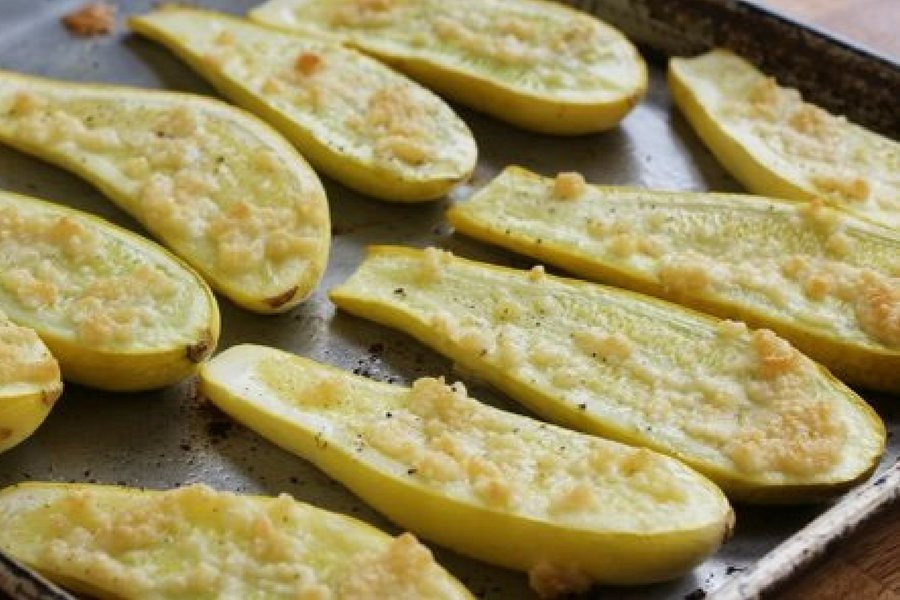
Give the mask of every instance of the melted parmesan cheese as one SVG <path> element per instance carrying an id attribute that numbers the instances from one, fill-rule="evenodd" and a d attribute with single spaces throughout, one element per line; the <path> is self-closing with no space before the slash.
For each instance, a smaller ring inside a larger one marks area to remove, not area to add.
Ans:
<path id="1" fill-rule="evenodd" d="M 111 191 L 111 196 L 153 233 L 231 295 L 237 289 L 249 296 L 280 292 L 312 276 L 324 250 L 328 224 L 323 192 L 313 172 L 291 153 L 287 145 L 258 123 L 226 106 L 188 97 L 64 85 L 45 80 L 11 77 L 0 82 L 0 139 L 56 159 L 62 164 L 94 174 Z M 251 157 L 278 151 L 261 177 Z M 47 303 L 51 298 L 36 296 L 34 302 Z"/>
<path id="2" fill-rule="evenodd" d="M 527 273 L 493 268 L 454 258 L 445 266 L 439 283 L 422 286 L 409 277 L 425 257 L 419 252 L 384 249 L 371 255 L 349 282 L 332 293 L 339 307 L 347 297 L 364 296 L 374 315 L 399 311 L 414 318 L 392 321 L 394 325 L 424 320 L 440 311 L 447 325 L 444 332 L 411 327 L 410 331 L 492 382 L 511 379 L 541 400 L 529 400 L 530 407 L 554 416 L 568 414 L 590 430 L 639 432 L 628 437 L 689 458 L 695 464 L 728 467 L 756 480 L 780 481 L 825 479 L 860 468 L 857 453 L 843 454 L 853 432 L 869 431 L 870 426 L 845 398 L 850 392 L 826 380 L 814 365 L 787 342 L 765 330 L 749 334 L 740 325 L 715 323 L 607 288 L 548 277 L 536 286 Z M 555 309 L 498 320 L 496 305 L 508 295 L 523 300 L 540 296 L 553 299 Z M 489 351 L 473 354 L 459 342 L 469 322 L 494 339 Z M 523 480 L 520 476 L 505 478 L 512 486 Z M 406 291 L 402 297 L 390 292 L 400 285 Z M 563 494 L 576 482 L 560 482 Z"/>
<path id="3" fill-rule="evenodd" d="M 16 320 L 94 348 L 154 348 L 196 343 L 196 332 L 207 326 L 210 316 L 206 297 L 195 278 L 172 259 L 160 252 L 153 252 L 149 244 L 139 245 L 114 230 L 101 228 L 87 216 L 39 202 L 22 200 L 12 195 L 0 195 L 0 306 Z"/>
<path id="4" fill-rule="evenodd" d="M 673 61 L 673 67 L 692 89 L 703 107 L 731 135 L 769 169 L 788 179 L 811 196 L 819 196 L 864 214 L 879 222 L 893 226 L 900 226 L 900 145 L 886 137 L 880 136 L 804 101 L 796 90 L 779 86 L 773 78 L 767 77 L 746 61 L 724 50 L 716 50 L 695 59 Z"/>
<path id="5" fill-rule="evenodd" d="M 273 499 L 244 497 L 198 485 L 162 492 L 147 492 L 90 486 L 68 489 L 57 485 L 21 487 L 25 506 L 0 507 L 0 522 L 6 522 L 0 535 L 0 545 L 55 577 L 81 582 L 121 597 L 236 598 L 263 596 L 274 599 L 309 600 L 392 598 L 466 598 L 434 561 L 430 552 L 408 533 L 393 539 L 349 518 L 300 504 L 285 494 Z M 33 494 L 33 506 L 28 506 L 28 494 Z"/>

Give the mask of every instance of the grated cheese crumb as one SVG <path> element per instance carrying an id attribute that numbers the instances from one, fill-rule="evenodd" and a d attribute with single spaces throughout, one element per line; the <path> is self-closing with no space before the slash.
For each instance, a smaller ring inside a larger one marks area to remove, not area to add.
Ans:
<path id="1" fill-rule="evenodd" d="M 609 334 L 599 329 L 592 328 L 576 332 L 573 336 L 576 345 L 581 351 L 590 356 L 603 360 L 623 360 L 630 357 L 633 351 L 631 341 L 620 332 Z"/>
<path id="2" fill-rule="evenodd" d="M 32 116 L 45 110 L 48 105 L 46 99 L 30 91 L 24 90 L 16 93 L 11 107 L 16 117 L 21 117 Z"/>
<path id="3" fill-rule="evenodd" d="M 741 321 L 727 320 L 723 320 L 718 323 L 717 328 L 719 334 L 727 338 L 736 339 L 742 337 L 749 331 L 747 325 Z"/>
<path id="4" fill-rule="evenodd" d="M 871 191 L 868 181 L 860 177 L 842 178 L 829 175 L 816 175 L 811 178 L 812 184 L 822 193 L 826 195 L 848 200 L 854 202 L 864 202 L 869 198 Z"/>
<path id="5" fill-rule="evenodd" d="M 584 177 L 580 173 L 574 172 L 561 172 L 556 176 L 553 186 L 553 197 L 562 200 L 571 200 L 579 197 L 583 195 L 587 189 L 587 186 Z"/>
<path id="6" fill-rule="evenodd" d="M 593 583 L 592 579 L 586 574 L 573 567 L 556 565 L 548 562 L 539 562 L 528 571 L 529 586 L 542 598 L 550 599 L 573 595 L 583 594 L 589 590 Z"/>
<path id="7" fill-rule="evenodd" d="M 546 278 L 546 271 L 543 265 L 534 265 L 528 272 L 528 279 L 533 282 L 538 283 L 543 282 Z"/>
<path id="8" fill-rule="evenodd" d="M 751 343 L 757 357 L 759 376 L 763 379 L 771 379 L 798 370 L 801 365 L 802 356 L 790 343 L 779 337 L 773 332 L 767 329 L 755 330 L 751 337 Z"/>
<path id="9" fill-rule="evenodd" d="M 419 277 L 422 282 L 427 283 L 433 283 L 439 281 L 443 271 L 450 262 L 452 258 L 452 253 L 433 247 L 427 247 L 424 251 Z"/>
<path id="10" fill-rule="evenodd" d="M 855 306 L 855 312 L 859 323 L 863 330 L 892 348 L 900 348 L 900 277 L 888 278 L 872 271 L 866 270 L 862 275 L 856 289 Z"/>

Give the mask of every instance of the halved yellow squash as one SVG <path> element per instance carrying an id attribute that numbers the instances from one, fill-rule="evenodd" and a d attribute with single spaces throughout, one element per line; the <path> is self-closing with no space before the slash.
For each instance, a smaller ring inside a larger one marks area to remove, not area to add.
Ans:
<path id="1" fill-rule="evenodd" d="M 672 58 L 669 64 L 669 85 L 675 101 L 699 136 L 727 170 L 752 192 L 795 200 L 820 198 L 886 226 L 900 227 L 900 144 L 847 121 L 803 100 L 796 90 L 779 86 L 773 78 L 767 77 L 746 60 L 726 50 L 717 49 L 693 58 Z"/>
<path id="2" fill-rule="evenodd" d="M 552 578 L 559 593 L 583 591 L 594 582 L 622 584 L 646 583 L 678 577 L 713 552 L 728 534 L 734 515 L 719 488 L 681 463 L 657 453 L 574 432 L 490 407 L 468 397 L 462 384 L 446 385 L 441 379 L 421 378 L 409 388 L 380 383 L 272 348 L 246 345 L 229 348 L 201 369 L 201 392 L 220 408 L 265 437 L 319 466 L 401 527 L 467 555 L 510 568 L 530 571 L 533 585 L 546 596 Z"/>
<path id="3" fill-rule="evenodd" d="M 0 454 L 16 445 L 32 434 L 44 420 L 62 392 L 62 383 L 58 364 L 44 344 L 33 330 L 13 324 L 0 311 Z"/>
<path id="4" fill-rule="evenodd" d="M 432 559 L 431 553 L 409 533 L 394 538 L 356 519 L 303 504 L 282 493 L 278 498 L 243 496 L 198 485 L 163 491 L 86 484 L 24 483 L 0 491 L 0 549 L 65 587 L 97 598 L 131 600 L 151 598 L 205 600 L 232 598 L 271 600 L 321 599 L 366 600 L 378 598 L 426 598 L 438 600 L 471 600 L 472 596 Z"/>
<path id="5" fill-rule="evenodd" d="M 583 276 L 660 297 L 722 317 L 736 318 L 756 327 L 769 327 L 849 383 L 900 394 L 900 242 L 900 233 L 817 203 L 799 203 L 745 195 L 671 192 L 587 185 L 578 173 L 561 173 L 551 180 L 517 167 L 510 167 L 468 201 L 452 206 L 447 216 L 458 231 L 549 262 Z"/>
<path id="6" fill-rule="evenodd" d="M 273 0 L 250 11 L 250 19 L 289 30 L 330 36 L 387 62 L 445 96 L 523 128 L 546 133 L 570 135 L 601 131 L 616 125 L 642 97 L 647 85 L 646 66 L 635 48 L 619 31 L 587 14 L 558 3 L 538 0 Z"/>
<path id="7" fill-rule="evenodd" d="M 419 201 L 440 198 L 457 183 L 469 177 L 475 165 L 477 151 L 474 139 L 466 124 L 436 95 L 373 59 L 338 43 L 312 36 L 284 33 L 219 13 L 179 7 L 168 8 L 129 20 L 132 29 L 169 47 L 226 96 L 269 122 L 283 133 L 316 168 L 357 191 L 391 201 Z"/>
<path id="8" fill-rule="evenodd" d="M 56 357 L 67 380 L 109 390 L 142 390 L 170 385 L 186 377 L 213 352 L 218 339 L 220 324 L 218 307 L 212 292 L 200 276 L 157 244 L 93 216 L 66 207 L 10 193 L 0 191 L 0 309 L 15 323 L 35 330 Z"/>
<path id="9" fill-rule="evenodd" d="M 403 330 L 457 362 L 467 371 L 500 389 L 548 420 L 626 443 L 647 447 L 683 460 L 712 479 L 735 499 L 762 502 L 806 501 L 836 493 L 870 474 L 883 451 L 886 431 L 879 417 L 859 396 L 769 330 L 750 331 L 741 323 L 714 319 L 670 303 L 615 288 L 548 276 L 542 267 L 521 271 L 464 260 L 441 250 L 375 247 L 348 281 L 331 291 L 332 301 L 348 312 Z"/>
<path id="10" fill-rule="evenodd" d="M 105 85 L 77 84 L 0 71 L 0 141 L 67 169 L 91 182 L 206 278 L 215 289 L 243 307 L 265 313 L 285 311 L 304 299 L 314 288 L 324 271 L 331 236 L 326 198 L 317 176 L 291 145 L 266 124 L 250 114 L 216 100 L 193 95 Z"/>

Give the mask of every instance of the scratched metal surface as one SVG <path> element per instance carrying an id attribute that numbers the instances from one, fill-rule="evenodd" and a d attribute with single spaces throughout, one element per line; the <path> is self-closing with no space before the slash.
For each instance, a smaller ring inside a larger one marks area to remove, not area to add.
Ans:
<path id="1" fill-rule="evenodd" d="M 567 140 L 526 133 L 464 109 L 458 109 L 478 139 L 481 158 L 473 180 L 455 191 L 450 199 L 420 206 L 396 206 L 364 198 L 326 179 L 334 228 L 334 242 L 328 270 L 314 297 L 286 316 L 257 316 L 238 309 L 221 299 L 223 332 L 220 349 L 243 341 L 271 345 L 378 378 L 404 383 L 426 374 L 456 377 L 449 362 L 408 337 L 336 311 L 324 294 L 356 268 L 366 244 L 383 243 L 444 246 L 463 256 L 522 267 L 531 265 L 527 260 L 452 234 L 442 215 L 449 203 L 464 198 L 508 163 L 518 163 L 549 175 L 563 169 L 583 171 L 591 181 L 673 189 L 730 191 L 740 189 L 708 153 L 670 103 L 661 66 L 652 63 L 649 96 L 612 132 Z M 95 482 L 162 488 L 202 481 L 220 489 L 265 494 L 290 493 L 296 498 L 358 517 L 392 532 L 395 528 L 309 464 L 281 450 L 196 399 L 191 381 L 159 392 L 125 395 L 103 393 L 70 385 L 49 418 L 32 438 L 0 457 L 0 486 L 31 480 Z M 214 94 L 210 87 L 162 48 L 128 33 L 121 24 L 116 35 L 91 39 L 74 39 L 59 26 L 59 16 L 81 4 L 81 0 L 0 0 L 0 68 L 81 81 L 100 81 Z M 841 501 L 831 505 L 767 508 L 737 507 L 737 533 L 720 551 L 684 578 L 665 584 L 629 589 L 596 589 L 590 597 L 633 599 L 701 597 L 752 568 L 757 561 L 829 508 L 841 523 Z M 139 232 L 139 226 L 87 184 L 61 170 L 8 149 L 0 148 L 0 187 L 84 209 Z M 433 546 L 439 560 L 481 597 L 495 599 L 530 598 L 524 575 L 497 569 Z M 625 3 L 593 0 L 589 8 L 612 10 L 607 16 L 652 33 L 651 10 L 629 12 Z M 878 473 L 898 459 L 900 419 L 895 401 L 872 399 L 890 428 L 890 447 Z M 473 395 L 504 409 L 521 410 L 514 403 L 474 382 L 467 382 Z M 248 0 L 204 0 L 200 4 L 240 14 L 254 3 Z M 145 12 L 154 3 L 150 0 L 121 1 L 121 13 Z"/>

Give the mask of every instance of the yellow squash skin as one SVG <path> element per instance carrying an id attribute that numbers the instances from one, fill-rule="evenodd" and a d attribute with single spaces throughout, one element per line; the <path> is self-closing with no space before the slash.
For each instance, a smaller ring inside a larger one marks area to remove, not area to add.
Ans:
<path id="1" fill-rule="evenodd" d="M 780 87 L 748 62 L 726 50 L 718 49 L 694 58 L 674 58 L 670 60 L 668 74 L 670 90 L 677 105 L 706 145 L 732 175 L 753 193 L 795 200 L 820 198 L 883 225 L 896 228 L 900 223 L 900 144 L 828 113 L 814 105 L 803 102 L 796 90 Z"/>
<path id="2" fill-rule="evenodd" d="M 478 154 L 474 138 L 466 125 L 439 97 L 375 60 L 338 43 L 316 37 L 281 32 L 215 12 L 175 7 L 128 20 L 132 29 L 167 46 L 229 98 L 272 124 L 296 145 L 313 166 L 357 191 L 389 201 L 411 202 L 437 199 L 471 174 Z"/>
<path id="3" fill-rule="evenodd" d="M 317 465 L 403 528 L 467 555 L 510 568 L 528 571 L 538 592 L 547 593 L 546 579 L 552 572 L 559 576 L 557 592 L 581 591 L 592 583 L 637 584 L 676 578 L 710 555 L 728 534 L 734 517 L 727 501 L 715 485 L 682 464 L 660 454 L 596 438 L 495 409 L 468 398 L 462 385 L 447 386 L 441 380 L 422 378 L 408 388 L 380 383 L 272 348 L 248 345 L 228 349 L 201 369 L 201 391 L 211 402 L 265 437 Z"/>
<path id="4" fill-rule="evenodd" d="M 284 29 L 328 35 L 375 56 L 445 96 L 520 127 L 539 132 L 562 135 L 576 135 L 606 130 L 614 126 L 637 104 L 647 88 L 647 69 L 640 55 L 621 33 L 591 16 L 558 3 L 539 0 L 470 0 L 447 2 L 428 0 L 371 2 L 366 0 L 271 0 L 249 12 L 252 20 Z"/>
<path id="5" fill-rule="evenodd" d="M 65 380 L 112 391 L 137 391 L 169 386 L 187 377 L 214 351 L 220 332 L 220 317 L 217 302 L 203 279 L 183 262 L 153 242 L 84 212 L 16 194 L 0 191 L 0 307 L 15 324 L 34 329 L 59 362 Z"/>
<path id="6" fill-rule="evenodd" d="M 205 277 L 213 288 L 244 308 L 263 313 L 284 312 L 299 303 L 315 288 L 324 270 L 331 238 L 326 196 L 314 171 L 285 139 L 255 116 L 219 101 L 195 95 L 97 84 L 77 84 L 0 71 L 0 142 L 32 154 L 83 177 L 139 221 L 151 233 Z"/>
<path id="7" fill-rule="evenodd" d="M 521 271 L 468 261 L 436 249 L 374 247 L 352 278 L 331 291 L 331 299 L 344 310 L 409 333 L 548 420 L 576 429 L 675 456 L 715 481 L 732 499 L 756 502 L 797 502 L 815 500 L 837 493 L 870 474 L 884 450 L 885 428 L 879 417 L 859 396 L 769 330 L 750 331 L 741 323 L 718 320 L 660 300 L 606 286 L 548 276 L 541 267 Z"/>
<path id="8" fill-rule="evenodd" d="M 252 598 L 258 600 L 333 598 L 360 600 L 379 598 L 433 598 L 437 600 L 473 600 L 464 587 L 436 563 L 427 549 L 408 533 L 394 538 L 358 520 L 299 502 L 285 494 L 275 497 L 243 496 L 198 485 L 160 491 L 101 485 L 28 482 L 0 491 L 0 549 L 61 585 L 96 598 L 126 600 L 214 600 L 220 598 Z"/>
<path id="9" fill-rule="evenodd" d="M 46 418 L 62 391 L 62 384 L 59 367 L 47 348 L 33 330 L 15 325 L 0 311 L 0 454 L 28 438 Z"/>
<path id="10" fill-rule="evenodd" d="M 816 203 L 799 203 L 745 195 L 669 192 L 587 185 L 578 174 L 561 174 L 551 180 L 517 167 L 510 167 L 468 201 L 454 205 L 446 215 L 457 231 L 544 260 L 581 276 L 670 300 L 720 317 L 741 320 L 754 327 L 769 327 L 849 384 L 900 394 L 900 317 L 900 286 L 900 234 Z"/>

